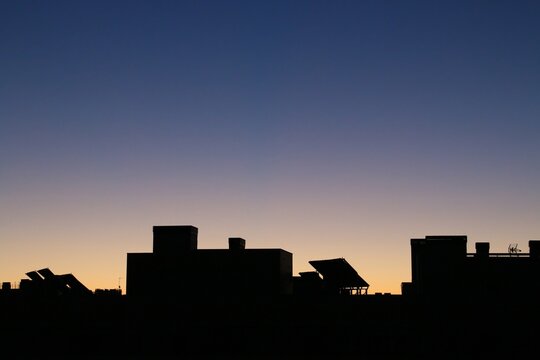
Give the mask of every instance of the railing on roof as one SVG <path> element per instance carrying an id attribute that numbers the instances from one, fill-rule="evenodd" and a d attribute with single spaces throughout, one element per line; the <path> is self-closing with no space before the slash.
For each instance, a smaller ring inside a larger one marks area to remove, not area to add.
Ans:
<path id="1" fill-rule="evenodd" d="M 531 255 L 528 253 L 489 253 L 489 257 L 498 258 L 505 258 L 524 257 L 528 257 Z M 478 257 L 478 254 L 474 253 L 469 253 L 466 255 L 468 258 L 477 257 Z"/>

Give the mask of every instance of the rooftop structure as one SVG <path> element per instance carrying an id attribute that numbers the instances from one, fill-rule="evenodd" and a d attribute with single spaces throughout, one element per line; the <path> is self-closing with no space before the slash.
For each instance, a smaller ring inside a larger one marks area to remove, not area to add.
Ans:
<path id="1" fill-rule="evenodd" d="M 36 271 L 30 271 L 26 273 L 28 279 L 21 279 L 20 284 L 18 289 L 12 288 L 10 282 L 4 282 L 2 285 L 2 292 L 19 292 L 25 295 L 33 296 L 37 298 L 47 297 L 84 296 L 92 294 L 92 292 L 71 273 L 58 275 L 54 274 L 49 268 L 44 268 Z"/>
<path id="2" fill-rule="evenodd" d="M 540 240 L 529 240 L 529 253 L 519 253 L 516 246 L 509 246 L 509 253 L 489 253 L 489 242 L 479 242 L 475 244 L 476 253 L 467 253 L 467 237 L 463 235 L 452 236 L 427 236 L 422 239 L 411 239 L 411 266 L 412 282 L 402 284 L 402 291 L 404 295 L 412 295 L 427 299 L 455 299 L 475 301 L 479 299 L 503 299 L 507 298 L 527 300 L 540 298 Z"/>
<path id="3" fill-rule="evenodd" d="M 318 260 L 308 261 L 323 277 L 324 284 L 326 288 L 333 292 L 350 295 L 361 294 L 366 294 L 369 287 L 369 285 L 357 272 L 344 258 L 336 258 L 338 259 Z"/>
<path id="4" fill-rule="evenodd" d="M 269 300 L 274 297 L 292 293 L 292 254 L 282 249 L 246 249 L 245 239 L 234 237 L 228 239 L 229 245 L 228 249 L 198 249 L 197 242 L 198 228 L 186 224 L 185 226 L 153 226 L 153 253 L 127 253 L 127 281 L 126 295 L 130 298 L 139 298 L 170 299 L 182 302 L 197 301 L 224 302 L 238 298 L 261 299 Z"/>
<path id="5" fill-rule="evenodd" d="M 352 295 L 367 295 L 369 285 L 347 261 L 343 258 L 337 258 L 335 259 L 316 260 L 308 261 L 317 271 L 311 271 L 301 272 L 293 278 L 294 286 L 294 295 L 303 298 L 310 298 L 314 299 L 322 295 L 326 296 L 341 295 L 347 296 Z"/>

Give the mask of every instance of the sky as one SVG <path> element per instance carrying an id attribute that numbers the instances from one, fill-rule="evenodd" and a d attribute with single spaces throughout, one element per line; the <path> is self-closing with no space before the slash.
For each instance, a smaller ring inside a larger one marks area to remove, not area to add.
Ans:
<path id="1" fill-rule="evenodd" d="M 126 252 L 151 252 L 153 225 L 193 225 L 199 229 L 199 248 L 227 248 L 227 237 L 243 237 L 248 248 L 282 248 L 293 253 L 293 273 L 311 270 L 308 260 L 344 257 L 370 285 L 369 292 L 401 293 L 401 282 L 410 281 L 410 239 L 430 235 L 468 235 L 468 252 L 474 252 L 474 242 L 489 241 L 493 252 L 506 252 L 510 243 L 528 253 L 528 240 L 540 238 L 540 3 L 536 1 L 36 1 L 1 1 L 0 6 L 0 281 L 18 282 L 29 271 L 48 267 L 57 274 L 72 273 L 90 289 L 125 287 Z"/>

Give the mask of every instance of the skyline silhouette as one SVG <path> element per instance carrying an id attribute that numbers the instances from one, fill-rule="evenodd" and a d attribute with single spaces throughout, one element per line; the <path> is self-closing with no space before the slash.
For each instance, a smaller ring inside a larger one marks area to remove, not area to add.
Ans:
<path id="1" fill-rule="evenodd" d="M 59 273 L 73 272 L 89 289 L 125 287 L 126 252 L 149 251 L 147 239 L 154 224 L 175 224 L 179 220 L 200 226 L 204 247 L 218 249 L 229 236 L 249 239 L 253 249 L 269 244 L 294 252 L 293 267 L 298 272 L 313 271 L 310 260 L 345 257 L 368 281 L 372 292 L 400 293 L 404 274 L 410 271 L 407 240 L 429 234 L 466 234 L 477 242 L 489 242 L 493 252 L 506 252 L 509 243 L 526 250 L 526 241 L 540 237 L 537 220 L 540 213 L 539 72 L 540 4 L 536 1 L 465 1 L 432 2 L 423 0 L 375 2 L 282 1 L 143 1 L 127 4 L 101 0 L 76 2 L 61 0 L 51 3 L 10 1 L 0 2 L 0 79 L 0 270 L 4 279 L 14 282 L 30 269 L 49 267 Z"/>
<path id="2" fill-rule="evenodd" d="M 174 226 L 153 226 L 153 249 L 152 253 L 127 253 L 128 294 L 124 295 L 117 289 L 96 289 L 93 293 L 72 274 L 57 275 L 48 268 L 28 272 L 20 288 L 14 289 L 4 282 L 0 291 L 0 310 L 3 315 L 3 330 L 0 345 L 13 347 L 14 358 L 138 358 L 205 358 L 209 356 L 228 358 L 290 358 L 307 357 L 321 359 L 368 358 L 394 356 L 407 359 L 500 356 L 524 356 L 535 349 L 536 325 L 540 318 L 540 240 L 529 240 L 530 253 L 517 253 L 513 247 L 506 253 L 489 253 L 489 243 L 478 242 L 475 253 L 466 253 L 467 236 L 461 235 L 432 235 L 410 241 L 412 280 L 403 284 L 404 293 L 400 295 L 368 293 L 369 284 L 342 258 L 310 261 L 315 270 L 294 276 L 292 272 L 292 254 L 282 249 L 249 249 L 246 239 L 231 237 L 228 249 L 198 249 L 198 228 L 190 225 Z M 504 341 L 510 332 L 520 337 L 519 345 L 510 347 Z M 523 314 L 508 314 L 510 309 L 519 309 Z"/>
<path id="3" fill-rule="evenodd" d="M 223 269 L 218 269 L 220 256 L 230 257 L 250 253 L 255 256 L 251 266 L 259 263 L 266 256 L 254 255 L 273 252 L 280 255 L 273 255 L 278 262 L 276 269 L 282 268 L 280 277 L 284 276 L 289 279 L 290 283 L 279 285 L 282 289 L 278 293 L 291 293 L 293 286 L 310 288 L 324 286 L 335 289 L 334 293 L 367 294 L 370 286 L 343 257 L 332 259 L 307 261 L 316 271 L 293 271 L 293 254 L 283 249 L 254 248 L 246 252 L 246 240 L 238 237 L 228 237 L 228 249 L 218 249 L 198 248 L 198 228 L 191 225 L 161 225 L 153 227 L 153 253 L 127 253 L 127 270 L 119 279 L 118 288 L 97 288 L 90 290 L 72 274 L 55 275 L 49 268 L 25 272 L 28 278 L 13 282 L 4 280 L 1 288 L 5 290 L 18 289 L 46 284 L 54 284 L 53 292 L 74 291 L 81 293 L 110 292 L 125 294 L 128 289 L 155 287 L 155 281 L 163 281 L 167 283 L 176 278 L 175 272 L 185 272 L 187 268 L 179 268 L 168 266 L 155 268 L 155 259 L 186 260 L 185 256 L 191 254 L 202 254 L 185 264 L 197 265 L 198 273 L 207 273 L 209 278 L 218 274 L 223 277 L 241 273 L 240 268 L 231 267 L 232 273 L 223 273 Z M 463 277 L 472 276 L 475 280 L 468 285 L 460 287 L 469 291 L 478 286 L 489 292 L 496 288 L 502 293 L 502 287 L 508 287 L 508 292 L 523 291 L 524 284 L 533 282 L 534 277 L 538 275 L 533 259 L 538 258 L 540 240 L 528 240 L 529 252 L 524 254 L 517 244 L 509 244 L 506 253 L 490 253 L 490 242 L 475 242 L 476 253 L 467 252 L 467 235 L 429 235 L 422 239 L 411 239 L 411 281 L 401 281 L 401 292 L 392 294 L 409 295 L 419 292 L 427 278 L 432 293 L 439 286 L 446 287 L 446 285 L 436 285 L 438 281 L 456 283 L 464 283 Z M 450 272 L 454 271 L 456 279 L 440 280 Z M 130 272 L 142 279 L 129 282 Z M 123 289 L 120 283 L 121 278 L 125 278 L 128 285 Z M 253 285 L 259 275 L 255 273 L 251 282 Z M 377 294 L 391 294 L 377 290 Z M 245 286 L 249 286 L 250 281 L 244 280 Z M 530 293 L 540 293 L 540 288 Z M 508 274 L 504 274 L 506 268 L 510 269 Z M 132 289 L 132 293 L 142 291 Z M 464 261 L 473 265 L 464 265 Z M 433 249 L 420 251 L 416 249 Z"/>
<path id="4" fill-rule="evenodd" d="M 540 2 L 532 0 L 377 1 L 277 0 L 264 2 L 241 0 L 51 1 L 0 1 L 0 302 L 0 349 L 2 358 L 45 359 L 410 359 L 527 358 L 536 353 L 540 312 L 540 154 Z"/>

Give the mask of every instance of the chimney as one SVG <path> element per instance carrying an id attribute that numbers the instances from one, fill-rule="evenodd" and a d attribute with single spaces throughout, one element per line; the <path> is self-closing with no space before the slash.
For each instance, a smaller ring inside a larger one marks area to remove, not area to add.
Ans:
<path id="1" fill-rule="evenodd" d="M 540 240 L 529 240 L 529 255 L 531 259 L 534 259 L 539 260 L 540 258 Z"/>
<path id="2" fill-rule="evenodd" d="M 476 242 L 475 245 L 476 252 L 475 257 L 480 258 L 488 258 L 489 256 L 489 250 L 490 246 L 489 242 Z"/>
<path id="3" fill-rule="evenodd" d="M 244 250 L 245 248 L 246 241 L 242 238 L 235 237 L 231 237 L 228 239 L 229 245 L 229 250 L 233 250 L 236 251 L 240 250 Z"/>
<path id="4" fill-rule="evenodd" d="M 198 229 L 193 226 L 188 225 L 184 226 L 153 226 L 153 253 L 160 255 L 171 255 L 184 253 L 190 251 L 197 250 L 197 241 Z"/>

